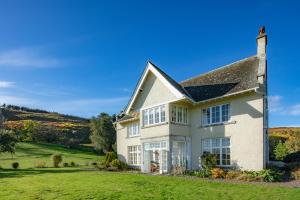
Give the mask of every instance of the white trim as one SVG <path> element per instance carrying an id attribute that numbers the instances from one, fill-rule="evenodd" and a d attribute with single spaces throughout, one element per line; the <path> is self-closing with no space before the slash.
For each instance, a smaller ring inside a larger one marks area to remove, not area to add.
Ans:
<path id="1" fill-rule="evenodd" d="M 150 71 L 169 89 L 175 96 L 177 99 L 180 98 L 186 98 L 186 96 L 176 89 L 154 66 L 149 62 L 148 62 L 146 66 L 146 68 L 142 75 L 142 77 L 139 82 L 137 87 L 132 98 L 131 98 L 129 103 L 125 111 L 126 114 L 128 114 L 131 108 L 133 103 L 136 99 L 139 91 L 147 76 Z"/>

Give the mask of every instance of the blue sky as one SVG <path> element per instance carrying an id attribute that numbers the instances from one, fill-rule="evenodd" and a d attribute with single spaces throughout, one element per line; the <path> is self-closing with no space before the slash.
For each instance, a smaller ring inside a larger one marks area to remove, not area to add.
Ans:
<path id="1" fill-rule="evenodd" d="M 259 26 L 265 25 L 268 36 L 268 60 L 270 107 L 270 126 L 300 126 L 300 61 L 299 57 L 300 31 L 300 5 L 294 1 L 225 1 L 174 1 L 66 1 L 60 0 L 26 1 L 0 1 L 0 102 L 21 105 L 87 117 L 95 115 L 101 112 L 117 113 L 125 106 L 144 67 L 147 60 L 151 60 L 176 80 L 180 81 L 246 57 L 256 54 L 256 38 Z"/>

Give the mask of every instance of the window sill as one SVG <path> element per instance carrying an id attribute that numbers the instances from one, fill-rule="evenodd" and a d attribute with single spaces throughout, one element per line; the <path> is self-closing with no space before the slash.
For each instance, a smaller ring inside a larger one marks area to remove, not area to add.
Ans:
<path id="1" fill-rule="evenodd" d="M 216 126 L 220 126 L 224 125 L 235 124 L 238 122 L 234 121 L 227 121 L 229 122 L 225 122 L 213 124 L 203 125 L 201 125 L 197 128 L 204 128 Z"/>
<path id="2" fill-rule="evenodd" d="M 139 135 L 135 136 L 127 136 L 126 139 L 135 138 L 137 138 L 141 136 Z"/>
<path id="3" fill-rule="evenodd" d="M 168 122 L 164 122 L 162 123 L 154 124 L 141 127 L 143 129 L 157 126 L 168 124 Z"/>
<path id="4" fill-rule="evenodd" d="M 191 126 L 188 124 L 182 123 L 174 122 L 169 123 L 171 124 L 185 126 Z"/>

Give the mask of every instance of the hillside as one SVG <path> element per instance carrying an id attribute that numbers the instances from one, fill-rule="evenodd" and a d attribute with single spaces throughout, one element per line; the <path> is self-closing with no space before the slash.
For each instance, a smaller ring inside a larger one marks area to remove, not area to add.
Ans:
<path id="1" fill-rule="evenodd" d="M 26 123 L 31 123 L 35 125 L 37 129 L 38 135 L 42 141 L 46 142 L 62 144 L 69 145 L 83 143 L 89 143 L 89 136 L 90 132 L 89 127 L 89 120 L 84 118 L 73 116 L 61 114 L 54 112 L 50 112 L 42 110 L 15 106 L 10 105 L 6 106 L 0 106 L 0 119 L 3 123 L 4 128 L 12 130 L 21 135 L 24 131 L 22 132 Z"/>
<path id="2" fill-rule="evenodd" d="M 45 167 L 52 167 L 52 163 L 50 158 L 52 154 L 59 154 L 63 156 L 63 162 L 69 162 L 67 163 L 73 162 L 80 167 L 84 166 L 84 167 L 92 162 L 98 161 L 102 159 L 102 157 L 95 154 L 88 150 L 81 149 L 81 150 L 70 149 L 60 145 L 51 144 L 47 144 L 25 143 L 21 142 L 16 145 L 16 151 L 13 156 L 9 153 L 2 153 L 0 156 L 0 163 L 1 167 L 7 169 L 11 168 L 11 162 L 18 162 L 21 169 L 25 169 L 34 168 L 37 164 L 42 162 L 45 163 Z"/>

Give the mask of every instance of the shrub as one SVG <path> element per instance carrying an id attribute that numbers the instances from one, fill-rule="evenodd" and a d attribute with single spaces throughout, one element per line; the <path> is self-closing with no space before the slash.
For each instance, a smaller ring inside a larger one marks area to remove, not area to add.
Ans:
<path id="1" fill-rule="evenodd" d="M 300 151 L 296 151 L 298 152 L 294 152 L 287 155 L 285 157 L 283 160 L 285 163 L 300 162 Z"/>
<path id="2" fill-rule="evenodd" d="M 35 167 L 38 168 L 45 168 L 46 166 L 46 162 L 42 161 L 38 161 L 35 163 Z"/>
<path id="3" fill-rule="evenodd" d="M 216 165 L 217 159 L 216 155 L 208 153 L 204 153 L 201 157 L 201 164 L 204 169 L 211 169 L 215 167 Z"/>
<path id="4" fill-rule="evenodd" d="M 263 170 L 259 171 L 259 176 L 263 177 L 263 180 L 266 182 L 277 182 L 282 180 L 283 173 L 280 172 L 276 170 L 268 169 Z"/>
<path id="5" fill-rule="evenodd" d="M 237 180 L 248 181 L 250 182 L 255 181 L 263 181 L 263 177 L 259 175 L 259 172 L 255 171 L 243 171 L 241 175 L 237 177 Z"/>
<path id="6" fill-rule="evenodd" d="M 63 167 L 69 167 L 69 163 L 65 162 L 64 164 L 63 162 Z"/>
<path id="7" fill-rule="evenodd" d="M 226 179 L 235 179 L 242 175 L 242 172 L 237 170 L 231 170 L 227 171 L 227 172 L 225 176 Z"/>
<path id="8" fill-rule="evenodd" d="M 13 162 L 12 164 L 12 168 L 15 169 L 19 168 L 19 163 L 17 162 Z"/>
<path id="9" fill-rule="evenodd" d="M 105 155 L 105 163 L 104 163 L 106 167 L 109 167 L 111 162 L 116 159 L 117 159 L 117 156 L 115 152 L 107 152 Z"/>
<path id="10" fill-rule="evenodd" d="M 291 173 L 292 177 L 297 180 L 300 180 L 300 166 L 299 168 L 295 168 Z"/>
<path id="11" fill-rule="evenodd" d="M 212 178 L 216 178 L 214 179 L 219 178 L 224 178 L 225 176 L 225 171 L 223 169 L 219 168 L 215 168 L 211 169 L 211 174 Z"/>
<path id="12" fill-rule="evenodd" d="M 197 172 L 196 170 L 195 175 L 201 178 L 206 178 L 211 177 L 211 171 L 207 169 L 203 169 L 198 171 Z"/>
<path id="13" fill-rule="evenodd" d="M 71 167 L 75 167 L 76 165 L 77 164 L 73 161 L 71 161 L 70 164 Z"/>
<path id="14" fill-rule="evenodd" d="M 284 157 L 289 154 L 289 151 L 285 143 L 279 142 L 275 148 L 274 152 L 275 154 L 276 159 L 279 160 L 283 160 Z"/>
<path id="15" fill-rule="evenodd" d="M 62 160 L 62 155 L 58 154 L 53 154 L 51 157 L 51 158 L 53 162 L 53 166 L 55 167 L 59 167 L 59 165 L 62 161 L 63 159 Z"/>

